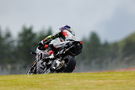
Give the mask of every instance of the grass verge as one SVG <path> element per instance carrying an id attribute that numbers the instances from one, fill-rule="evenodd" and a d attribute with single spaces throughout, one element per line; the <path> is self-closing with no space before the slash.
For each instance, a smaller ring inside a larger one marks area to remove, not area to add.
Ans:
<path id="1" fill-rule="evenodd" d="M 37 75 L 8 75 L 0 76 L 0 90 L 135 90 L 135 72 L 133 71 L 128 71 L 124 72 L 106 72 L 88 73 L 67 73 L 55 74 Z"/>

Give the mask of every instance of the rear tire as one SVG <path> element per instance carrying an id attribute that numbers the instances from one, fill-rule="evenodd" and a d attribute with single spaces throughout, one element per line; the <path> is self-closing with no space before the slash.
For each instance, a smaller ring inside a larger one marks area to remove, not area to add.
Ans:
<path id="1" fill-rule="evenodd" d="M 75 68 L 76 64 L 76 61 L 74 57 L 70 57 L 66 67 L 65 68 L 64 72 L 68 73 L 72 73 Z"/>

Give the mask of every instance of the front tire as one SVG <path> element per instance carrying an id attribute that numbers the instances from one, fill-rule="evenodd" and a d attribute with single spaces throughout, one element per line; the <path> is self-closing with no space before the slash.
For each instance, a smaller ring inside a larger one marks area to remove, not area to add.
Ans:
<path id="1" fill-rule="evenodd" d="M 27 72 L 28 75 L 36 74 L 36 61 L 34 61 L 32 65 L 28 71 Z"/>

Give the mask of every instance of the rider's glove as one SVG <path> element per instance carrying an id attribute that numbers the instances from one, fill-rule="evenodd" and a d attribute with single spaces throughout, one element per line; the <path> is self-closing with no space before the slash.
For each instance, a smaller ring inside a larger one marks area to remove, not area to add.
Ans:
<path id="1" fill-rule="evenodd" d="M 41 41 L 38 45 L 38 49 L 40 50 L 44 50 L 44 46 L 42 42 Z"/>

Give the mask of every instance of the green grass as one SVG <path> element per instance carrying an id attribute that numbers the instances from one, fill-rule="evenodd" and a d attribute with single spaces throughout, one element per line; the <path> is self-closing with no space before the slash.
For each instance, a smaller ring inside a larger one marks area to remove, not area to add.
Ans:
<path id="1" fill-rule="evenodd" d="M 127 72 L 107 72 L 89 73 L 80 73 L 60 74 L 56 74 L 38 75 L 10 75 L 0 76 L 0 90 L 135 90 L 135 72 L 131 71 Z"/>

